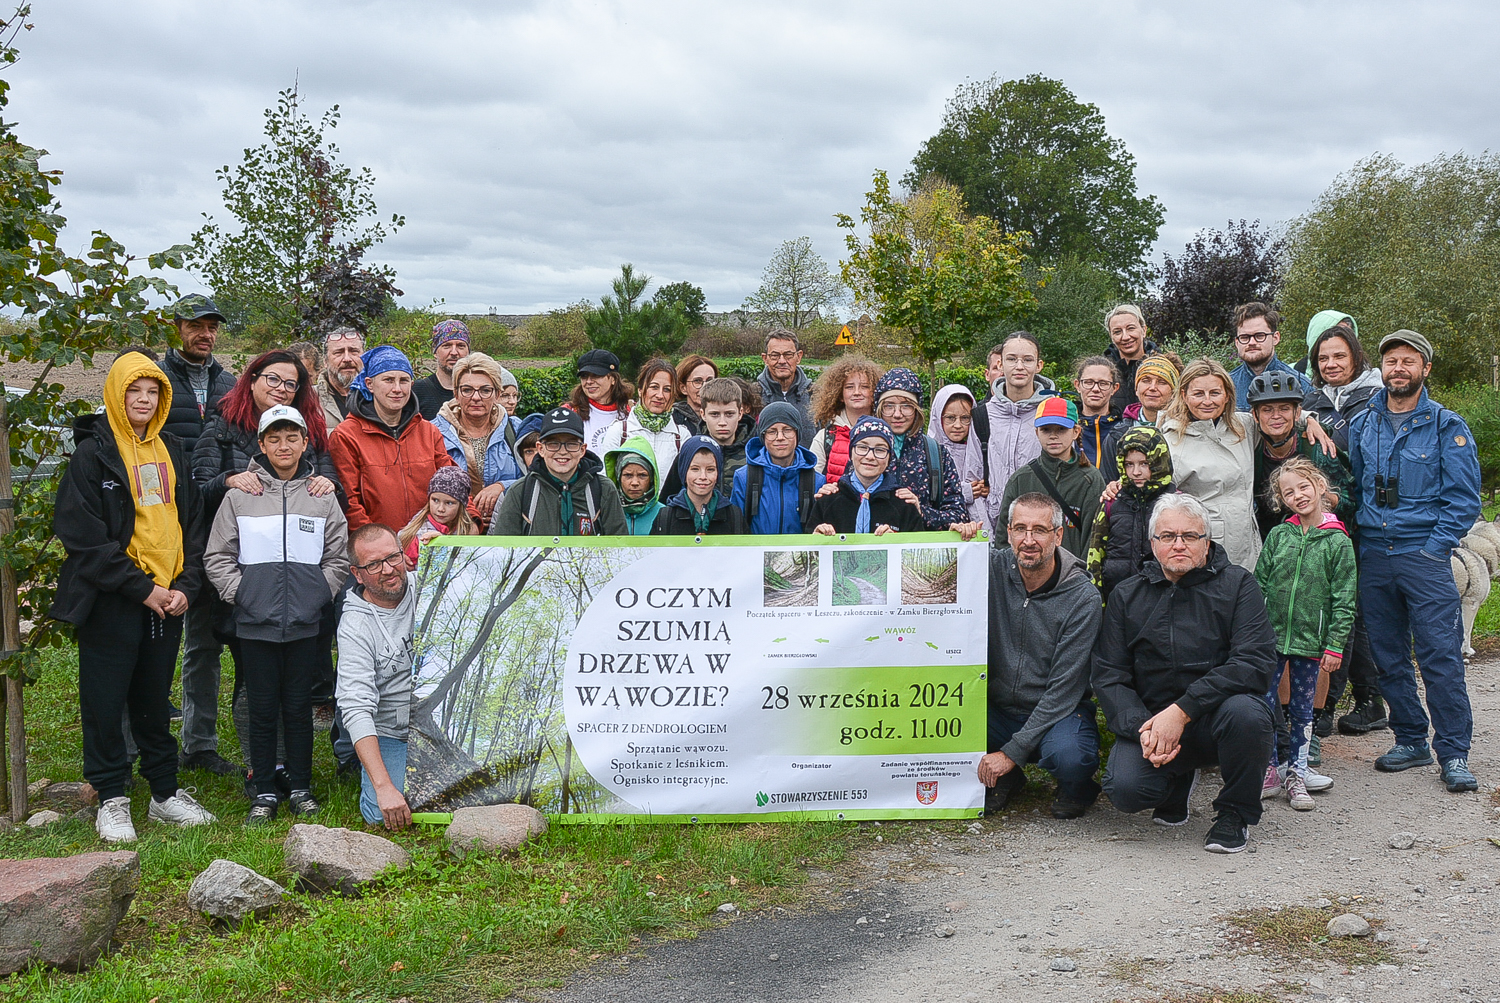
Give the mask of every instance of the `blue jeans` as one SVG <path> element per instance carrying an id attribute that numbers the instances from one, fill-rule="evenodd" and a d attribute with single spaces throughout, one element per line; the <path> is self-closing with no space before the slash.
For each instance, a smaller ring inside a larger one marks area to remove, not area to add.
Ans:
<path id="1" fill-rule="evenodd" d="M 1074 794 L 1086 797 L 1097 792 L 1097 788 L 1089 788 L 1099 764 L 1099 738 L 1093 701 L 1085 700 L 1075 711 L 1052 726 L 1045 734 L 1029 762 L 1038 764 L 1056 779 L 1059 795 Z M 1028 717 L 1011 715 L 990 707 L 988 713 L 988 745 L 990 751 L 1000 750 L 1026 723 Z"/>
<path id="2" fill-rule="evenodd" d="M 1446 555 L 1440 563 L 1417 552 L 1393 556 L 1368 549 L 1361 554 L 1359 588 L 1371 650 L 1378 670 L 1380 691 L 1389 705 L 1389 721 L 1399 745 L 1421 745 L 1428 741 L 1430 711 L 1433 750 L 1439 760 L 1468 756 L 1474 721 L 1467 692 L 1462 650 L 1463 634 L 1460 599 Z M 1414 654 L 1426 689 L 1426 711 L 1419 695 L 1412 660 Z"/>
<path id="3" fill-rule="evenodd" d="M 379 750 L 382 761 L 393 784 L 398 791 L 404 792 L 408 746 L 406 741 L 384 737 L 378 737 Z M 383 822 L 383 815 L 378 805 L 372 780 L 368 772 L 361 767 L 361 791 L 359 805 L 362 814 L 367 823 L 374 825 Z"/>

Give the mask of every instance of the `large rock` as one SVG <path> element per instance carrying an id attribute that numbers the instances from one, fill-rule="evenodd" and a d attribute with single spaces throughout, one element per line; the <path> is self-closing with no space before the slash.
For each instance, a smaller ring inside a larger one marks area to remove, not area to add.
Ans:
<path id="1" fill-rule="evenodd" d="M 69 857 L 0 860 L 0 975 L 7 975 L 35 962 L 74 972 L 88 967 L 107 949 L 119 920 L 126 914 L 138 886 L 140 873 L 139 857 L 135 851 L 93 852 Z"/>
<path id="2" fill-rule="evenodd" d="M 547 821 L 544 815 L 530 806 L 518 804 L 502 804 L 485 806 L 457 808 L 445 834 L 449 851 L 461 857 L 473 853 L 506 853 L 515 851 L 531 837 L 545 833 L 547 829 Z"/>
<path id="3" fill-rule="evenodd" d="M 357 894 L 361 886 L 389 867 L 404 869 L 411 863 L 409 853 L 395 843 L 373 834 L 309 824 L 295 824 L 284 842 L 285 864 L 290 871 L 315 890 Z"/>
<path id="4" fill-rule="evenodd" d="M 236 926 L 251 918 L 264 919 L 285 894 L 283 887 L 245 866 L 225 859 L 215 859 L 205 870 L 195 877 L 188 892 L 188 903 L 193 909 L 225 924 Z"/>
<path id="5" fill-rule="evenodd" d="M 1327 925 L 1327 933 L 1334 937 L 1361 937 L 1368 936 L 1371 932 L 1371 925 L 1362 917 L 1351 913 L 1347 913 L 1334 917 Z"/>
<path id="6" fill-rule="evenodd" d="M 98 795 L 89 783 L 69 782 L 49 783 L 36 794 L 29 797 L 29 803 L 36 807 L 47 807 L 69 816 L 84 808 L 98 805 Z"/>

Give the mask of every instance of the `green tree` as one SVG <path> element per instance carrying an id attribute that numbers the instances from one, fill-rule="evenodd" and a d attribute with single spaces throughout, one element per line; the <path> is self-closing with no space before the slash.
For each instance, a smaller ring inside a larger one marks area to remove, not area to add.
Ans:
<path id="1" fill-rule="evenodd" d="M 375 220 L 374 177 L 370 167 L 355 169 L 340 163 L 338 147 L 324 137 L 339 124 L 339 105 L 334 105 L 315 123 L 301 109 L 298 87 L 280 91 L 276 107 L 265 110 L 265 142 L 246 150 L 238 167 L 222 166 L 216 173 L 225 206 L 239 230 L 229 233 L 207 212 L 205 224 L 192 237 L 191 266 L 207 280 L 219 304 L 237 326 L 264 326 L 266 337 L 280 341 L 295 330 L 317 295 L 315 276 L 336 265 L 342 255 L 363 252 L 405 224 L 404 216 L 392 215 L 387 224 Z M 393 274 L 388 268 L 365 269 L 389 280 Z"/>
<path id="2" fill-rule="evenodd" d="M 1032 261 L 1025 263 L 1024 274 L 1035 289 L 1036 306 L 1018 320 L 1020 325 L 1039 339 L 1043 359 L 1058 363 L 1064 373 L 1074 359 L 1101 352 L 1109 343 L 1102 319 L 1112 306 L 1128 298 L 1128 293 L 1114 274 L 1098 266 L 1067 256 L 1051 265 L 1044 266 Z M 984 365 L 989 347 L 1002 341 L 1014 329 L 1009 319 L 993 326 L 973 347 L 971 357 L 976 364 Z"/>
<path id="3" fill-rule="evenodd" d="M 989 217 L 1004 231 L 1031 233 L 1033 255 L 1047 263 L 1069 256 L 1104 267 L 1134 285 L 1143 285 L 1149 271 L 1144 258 L 1164 220 L 1164 208 L 1154 196 L 1137 194 L 1134 159 L 1121 140 L 1108 134 L 1103 116 L 1095 105 L 1081 102 L 1062 82 L 1034 74 L 1019 80 L 1001 81 L 998 76 L 961 85 L 947 104 L 939 132 L 923 143 L 902 183 L 913 191 L 925 180 L 936 176 L 960 187 L 971 210 Z"/>
<path id="4" fill-rule="evenodd" d="M 636 273 L 630 263 L 621 265 L 621 275 L 610 284 L 614 294 L 603 296 L 599 307 L 588 314 L 585 324 L 590 346 L 611 351 L 619 358 L 623 373 L 633 373 L 642 363 L 655 356 L 676 353 L 690 332 L 690 324 L 680 302 L 641 301 L 652 280 L 650 276 Z"/>
<path id="5" fill-rule="evenodd" d="M 1312 314 L 1329 307 L 1350 313 L 1374 342 L 1388 332 L 1403 328 L 1421 331 L 1435 346 L 1433 378 L 1438 383 L 1491 379 L 1491 356 L 1500 342 L 1500 154 L 1442 155 L 1427 163 L 1408 167 L 1391 156 L 1374 155 L 1338 177 L 1316 201 L 1311 211 L 1291 222 L 1287 239 L 1287 270 L 1281 296 L 1287 333 L 1303 332 Z"/>
<path id="6" fill-rule="evenodd" d="M 706 322 L 707 300 L 702 288 L 685 281 L 662 285 L 653 296 L 653 302 L 663 304 L 677 303 L 681 306 L 690 327 L 697 328 L 704 326 Z"/>
<path id="7" fill-rule="evenodd" d="M 800 331 L 825 310 L 836 307 L 847 297 L 844 285 L 822 257 L 815 252 L 810 237 L 803 236 L 796 239 L 783 242 L 773 254 L 762 273 L 760 286 L 755 293 L 745 299 L 742 310 L 771 318 L 776 325 Z"/>
<path id="8" fill-rule="evenodd" d="M 845 238 L 850 257 L 841 263 L 841 275 L 860 303 L 876 311 L 879 322 L 910 331 L 912 351 L 927 364 L 929 378 L 935 378 L 936 362 L 966 350 L 996 323 L 1023 315 L 1036 306 L 1033 284 L 1024 277 L 1025 244 L 1022 236 L 1005 233 L 987 216 L 967 216 L 963 196 L 954 186 L 930 183 L 904 201 L 892 198 L 886 173 L 877 171 L 860 216 L 869 238 L 861 241 L 853 218 L 838 213 L 838 225 L 850 231 Z"/>

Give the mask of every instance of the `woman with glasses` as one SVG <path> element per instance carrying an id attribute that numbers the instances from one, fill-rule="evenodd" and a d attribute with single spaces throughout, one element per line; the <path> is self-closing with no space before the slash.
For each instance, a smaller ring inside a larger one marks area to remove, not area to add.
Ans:
<path id="1" fill-rule="evenodd" d="M 1112 412 L 1112 401 L 1120 383 L 1115 364 L 1105 356 L 1097 355 L 1080 359 L 1075 365 L 1074 381 L 1079 407 L 1079 424 L 1082 430 L 1079 441 L 1079 447 L 1091 466 L 1099 467 L 1101 454 L 1108 437 L 1123 421 L 1123 415 Z"/>
<path id="2" fill-rule="evenodd" d="M 469 479 L 470 505 L 485 523 L 490 519 L 505 490 L 525 475 L 515 455 L 514 448 L 519 424 L 500 402 L 506 371 L 485 353 L 472 353 L 457 362 L 453 369 L 454 398 L 440 407 L 432 423 L 442 436 L 448 454 Z"/>
<path id="3" fill-rule="evenodd" d="M 948 453 L 921 430 L 926 420 L 920 405 L 921 382 L 911 369 L 899 367 L 888 371 L 876 385 L 876 416 L 883 420 L 892 433 L 894 454 L 891 466 L 891 474 L 902 498 L 919 507 L 924 526 L 930 531 L 953 530 L 970 540 L 978 531 L 983 523 L 971 519 L 953 460 Z"/>
<path id="4" fill-rule="evenodd" d="M 571 409 L 558 407 L 542 417 L 537 454 L 526 476 L 507 491 L 490 526 L 489 536 L 575 536 L 630 535 L 617 487 L 603 472 L 603 462 L 586 448 L 583 419 Z"/>
<path id="5" fill-rule="evenodd" d="M 889 470 L 895 454 L 894 437 L 886 422 L 872 416 L 864 416 L 857 420 L 850 434 L 850 467 L 831 490 L 825 488 L 814 501 L 805 524 L 808 532 L 824 535 L 861 533 L 881 535 L 893 532 L 920 532 L 924 528 L 919 509 L 895 495 L 896 484 Z"/>
<path id="6" fill-rule="evenodd" d="M 653 358 L 643 365 L 637 375 L 638 403 L 631 413 L 642 429 L 637 434 L 651 443 L 657 471 L 673 469 L 678 451 L 686 440 L 698 433 L 684 423 L 678 411 L 679 385 L 677 371 L 665 358 Z M 702 384 L 697 384 L 697 393 L 701 394 Z"/>
<path id="7" fill-rule="evenodd" d="M 677 401 L 672 408 L 674 420 L 695 435 L 705 434 L 701 393 L 703 386 L 712 380 L 718 378 L 719 370 L 711 358 L 698 354 L 690 354 L 682 359 L 676 367 L 677 385 Z M 670 469 L 665 465 L 659 469 Z"/>
<path id="8" fill-rule="evenodd" d="M 989 490 L 986 482 L 983 446 L 972 432 L 973 412 L 977 403 L 974 394 L 962 384 L 951 384 L 941 388 L 934 399 L 933 412 L 928 424 L 928 435 L 942 446 L 954 465 L 971 521 L 978 521 L 990 532 L 988 496 Z"/>

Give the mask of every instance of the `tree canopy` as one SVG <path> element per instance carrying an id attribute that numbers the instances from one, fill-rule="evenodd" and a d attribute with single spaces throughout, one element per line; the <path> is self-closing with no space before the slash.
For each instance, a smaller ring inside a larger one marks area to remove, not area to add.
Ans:
<path id="1" fill-rule="evenodd" d="M 1173 341 L 1191 331 L 1210 339 L 1232 336 L 1229 328 L 1235 307 L 1251 301 L 1275 303 L 1282 284 L 1282 254 L 1284 245 L 1257 221 L 1230 221 L 1225 230 L 1201 229 L 1179 257 L 1165 255 L 1157 293 L 1142 305 L 1148 326 L 1157 338 Z"/>
<path id="2" fill-rule="evenodd" d="M 846 291 L 840 279 L 814 249 L 811 238 L 804 236 L 781 243 L 763 270 L 759 288 L 744 301 L 743 310 L 769 318 L 778 326 L 798 330 L 844 300 Z"/>
<path id="3" fill-rule="evenodd" d="M 620 359 L 623 373 L 633 373 L 642 364 L 654 356 L 675 353 L 690 333 L 690 326 L 683 305 L 676 299 L 640 301 L 652 280 L 648 275 L 636 273 L 631 263 L 621 265 L 621 273 L 611 284 L 613 295 L 604 295 L 598 308 L 590 311 L 585 322 L 590 345 L 611 351 Z"/>
<path id="4" fill-rule="evenodd" d="M 1147 272 L 1145 257 L 1164 220 L 1164 208 L 1154 196 L 1137 194 L 1134 159 L 1121 140 L 1108 134 L 1103 116 L 1095 105 L 1081 101 L 1060 81 L 1034 74 L 1019 80 L 1001 81 L 998 76 L 962 84 L 947 105 L 939 131 L 923 143 L 902 183 L 911 191 L 935 176 L 960 187 L 971 211 L 991 218 L 1002 231 L 1030 233 L 1032 255 L 1049 262 L 1066 256 L 1104 267 L 1135 286 L 1143 285 Z"/>
<path id="5" fill-rule="evenodd" d="M 703 289 L 689 282 L 681 281 L 660 286 L 653 297 L 653 302 L 666 305 L 673 303 L 679 304 L 690 327 L 697 328 L 706 324 L 707 299 Z"/>

